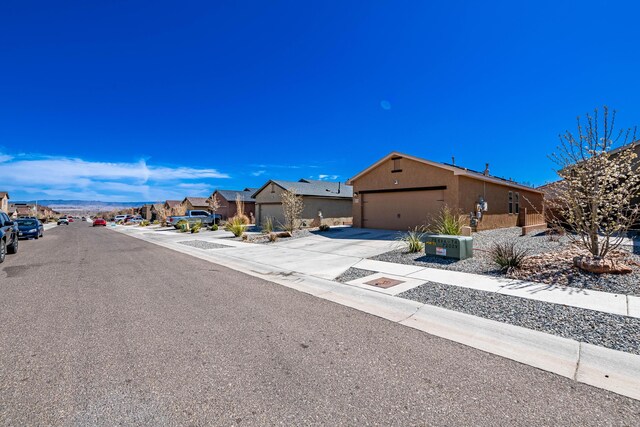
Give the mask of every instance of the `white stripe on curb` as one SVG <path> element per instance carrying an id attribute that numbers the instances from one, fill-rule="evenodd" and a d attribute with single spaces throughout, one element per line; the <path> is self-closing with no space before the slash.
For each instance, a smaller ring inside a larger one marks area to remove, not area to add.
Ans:
<path id="1" fill-rule="evenodd" d="M 529 329 L 396 297 L 324 279 L 276 269 L 271 266 L 232 257 L 219 252 L 207 252 L 191 247 L 170 242 L 151 240 L 144 236 L 121 232 L 127 235 L 211 262 L 333 302 L 346 306 L 446 339 L 547 371 L 632 398 L 640 400 L 640 356 L 580 342 Z"/>

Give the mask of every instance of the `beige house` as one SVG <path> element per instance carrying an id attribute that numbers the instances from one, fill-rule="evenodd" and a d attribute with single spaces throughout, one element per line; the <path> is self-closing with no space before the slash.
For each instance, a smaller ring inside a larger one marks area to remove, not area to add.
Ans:
<path id="1" fill-rule="evenodd" d="M 255 188 L 246 188 L 242 190 L 215 190 L 209 198 L 210 200 L 217 199 L 219 206 L 215 213 L 221 215 L 221 219 L 225 220 L 236 215 L 237 211 L 236 204 L 236 197 L 239 196 L 244 203 L 244 214 L 250 217 L 255 216 L 255 199 L 251 196 L 259 189 Z"/>
<path id="2" fill-rule="evenodd" d="M 284 214 L 281 199 L 283 191 L 293 190 L 303 198 L 304 208 L 302 215 L 302 226 L 309 226 L 323 224 L 333 225 L 344 224 L 351 224 L 353 187 L 337 182 L 319 181 L 302 179 L 298 181 L 269 180 L 253 194 L 256 206 L 256 223 L 262 225 L 267 218 L 271 218 L 275 225 L 284 223 Z"/>
<path id="3" fill-rule="evenodd" d="M 185 210 L 210 210 L 209 205 L 208 198 L 202 197 L 187 197 L 180 203 L 184 206 Z"/>
<path id="4" fill-rule="evenodd" d="M 9 208 L 9 193 L 7 192 L 0 192 L 0 210 L 6 213 L 8 212 Z"/>
<path id="5" fill-rule="evenodd" d="M 169 212 L 173 209 L 181 204 L 181 201 L 179 200 L 166 200 L 164 204 L 164 208 Z"/>
<path id="6" fill-rule="evenodd" d="M 505 227 L 543 225 L 543 192 L 515 182 L 489 175 L 488 165 L 483 173 L 454 165 L 435 162 L 413 156 L 392 152 L 349 180 L 354 192 L 353 215 L 353 226 L 359 227 L 385 229 L 405 231 L 414 227 L 429 224 L 444 206 L 465 215 L 469 222 L 475 224 L 478 230 L 492 229 Z"/>

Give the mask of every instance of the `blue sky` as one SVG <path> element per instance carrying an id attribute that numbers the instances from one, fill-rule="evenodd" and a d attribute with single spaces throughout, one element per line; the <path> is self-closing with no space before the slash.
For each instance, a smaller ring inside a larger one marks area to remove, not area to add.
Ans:
<path id="1" fill-rule="evenodd" d="M 454 155 L 457 163 L 480 171 L 488 161 L 493 174 L 539 185 L 554 179 L 553 165 L 548 159 L 564 129 L 575 129 L 575 118 L 605 104 L 617 110 L 619 126 L 640 124 L 639 43 L 636 20 L 640 9 L 636 2 L 554 1 L 508 2 L 346 1 L 143 2 L 25 1 L 0 3 L 0 191 L 8 189 L 13 200 L 55 198 L 115 201 L 159 200 L 209 194 L 215 188 L 259 187 L 268 178 L 286 179 L 311 178 L 346 180 L 393 150 L 448 163 Z"/>

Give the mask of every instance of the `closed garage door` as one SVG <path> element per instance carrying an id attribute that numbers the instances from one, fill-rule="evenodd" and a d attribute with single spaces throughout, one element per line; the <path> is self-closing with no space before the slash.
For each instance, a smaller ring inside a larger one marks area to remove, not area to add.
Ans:
<path id="1" fill-rule="evenodd" d="M 282 204 L 260 204 L 258 210 L 258 215 L 256 219 L 261 226 L 264 222 L 267 218 L 272 218 L 274 226 L 277 226 L 284 222 L 284 218 Z"/>
<path id="2" fill-rule="evenodd" d="M 363 194 L 363 227 L 370 228 L 398 230 L 405 231 L 416 226 L 425 225 L 437 214 L 443 205 L 444 190 L 400 191 L 377 193 L 369 193 Z"/>

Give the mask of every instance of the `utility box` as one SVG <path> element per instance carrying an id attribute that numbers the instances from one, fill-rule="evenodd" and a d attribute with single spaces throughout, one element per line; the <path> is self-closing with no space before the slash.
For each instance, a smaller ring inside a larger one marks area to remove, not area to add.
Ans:
<path id="1" fill-rule="evenodd" d="M 441 235 L 428 235 L 423 238 L 426 255 L 439 256 L 461 260 L 473 257 L 473 238 L 465 236 Z"/>

